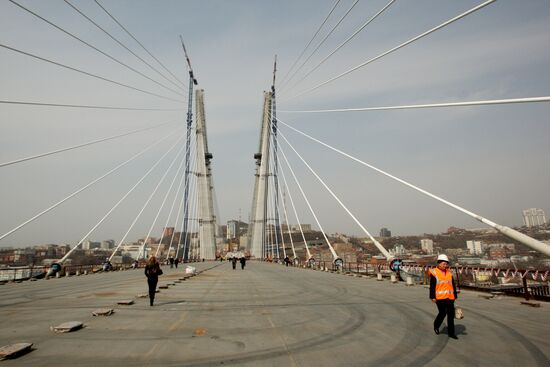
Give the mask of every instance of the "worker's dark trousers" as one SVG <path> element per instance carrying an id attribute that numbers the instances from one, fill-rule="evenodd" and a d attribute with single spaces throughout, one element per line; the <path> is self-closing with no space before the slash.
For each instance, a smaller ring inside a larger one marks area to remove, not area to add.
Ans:
<path id="1" fill-rule="evenodd" d="M 158 277 L 148 277 L 147 282 L 148 282 L 149 294 L 150 305 L 152 306 L 154 301 L 157 285 L 158 281 Z"/>
<path id="2" fill-rule="evenodd" d="M 443 321 L 447 316 L 448 335 L 455 335 L 454 319 L 455 311 L 454 304 L 454 300 L 444 299 L 442 300 L 437 300 L 436 303 L 439 312 L 434 322 L 434 328 L 439 329 Z"/>

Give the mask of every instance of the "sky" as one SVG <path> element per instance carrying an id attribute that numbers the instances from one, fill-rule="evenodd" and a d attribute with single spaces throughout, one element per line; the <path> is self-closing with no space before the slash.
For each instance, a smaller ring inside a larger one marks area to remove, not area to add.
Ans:
<path id="1" fill-rule="evenodd" d="M 313 91 L 305 91 L 408 40 L 482 3 L 468 0 L 397 1 L 303 81 L 303 76 L 389 1 L 359 1 L 302 68 L 298 68 L 355 1 L 341 0 L 295 68 L 288 72 L 336 2 L 332 1 L 150 0 L 99 0 L 182 84 L 176 81 L 91 0 L 68 1 L 162 73 L 170 82 L 121 47 L 62 0 L 16 0 L 20 4 L 174 91 L 180 85 L 178 94 L 128 69 L 60 31 L 9 1 L 0 1 L 0 44 L 77 68 L 169 99 L 145 93 L 91 77 L 0 47 L 0 100 L 171 109 L 164 111 L 77 109 L 0 104 L 0 163 L 165 123 L 160 127 L 93 145 L 0 168 L 0 236 L 164 137 L 168 137 L 126 166 L 0 241 L 0 247 L 55 243 L 77 243 L 171 146 L 176 146 L 88 238 L 92 240 L 121 239 L 173 160 L 174 164 L 127 236 L 127 242 L 142 238 L 152 228 L 152 236 L 159 236 L 165 223 L 175 223 L 177 209 L 169 214 L 179 180 L 168 190 L 182 156 L 175 156 L 183 143 L 178 141 L 185 133 L 188 73 L 179 38 L 183 34 L 199 86 L 205 93 L 206 120 L 220 223 L 240 217 L 247 222 L 252 202 L 255 166 L 253 155 L 258 151 L 263 95 L 271 86 L 274 55 L 277 55 L 277 106 L 280 111 L 385 106 L 547 96 L 550 83 L 550 2 L 500 0 L 452 24 Z M 550 102 L 521 104 L 412 110 L 306 114 L 278 112 L 280 120 L 377 167 L 503 225 L 522 225 L 522 208 L 542 208 L 550 217 L 550 143 Z M 373 235 L 386 226 L 396 235 L 444 232 L 450 226 L 477 228 L 484 226 L 467 216 L 281 127 L 281 132 Z M 366 236 L 286 145 L 280 141 L 325 231 Z M 294 182 L 288 183 L 302 223 L 316 224 Z M 158 211 L 167 192 L 167 204 Z M 291 172 L 282 164 L 288 180 Z"/>

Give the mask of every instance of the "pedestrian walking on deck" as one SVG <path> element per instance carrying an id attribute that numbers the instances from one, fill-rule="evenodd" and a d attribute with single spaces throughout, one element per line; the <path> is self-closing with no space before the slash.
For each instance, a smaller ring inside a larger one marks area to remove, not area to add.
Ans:
<path id="1" fill-rule="evenodd" d="M 430 284 L 430 298 L 437 306 L 438 310 L 438 314 L 433 324 L 435 334 L 439 334 L 439 328 L 447 316 L 447 324 L 448 336 L 449 338 L 458 339 L 455 333 L 454 319 L 455 315 L 455 310 L 454 303 L 457 297 L 456 286 L 451 272 L 449 268 L 449 260 L 446 255 L 440 254 L 437 259 L 437 268 L 429 270 Z"/>
<path id="2" fill-rule="evenodd" d="M 237 259 L 238 258 L 234 257 L 232 259 L 232 267 L 234 271 L 236 268 Z"/>
<path id="3" fill-rule="evenodd" d="M 246 263 L 246 259 L 244 256 L 240 258 L 241 269 L 244 270 Z"/>
<path id="4" fill-rule="evenodd" d="M 148 288 L 149 294 L 150 306 L 153 306 L 158 280 L 158 276 L 162 275 L 163 273 L 159 263 L 155 256 L 151 256 L 147 263 L 145 267 L 145 274 L 147 278 Z"/>
<path id="5" fill-rule="evenodd" d="M 174 261 L 175 268 L 178 268 L 178 265 L 180 262 L 179 258 L 176 258 Z"/>

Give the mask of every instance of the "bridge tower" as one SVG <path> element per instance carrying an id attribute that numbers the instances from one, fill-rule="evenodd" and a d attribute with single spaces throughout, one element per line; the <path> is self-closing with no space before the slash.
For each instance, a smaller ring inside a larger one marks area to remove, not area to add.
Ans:
<path id="1" fill-rule="evenodd" d="M 254 189 L 250 222 L 248 230 L 248 249 L 253 257 L 258 258 L 262 258 L 266 255 L 267 239 L 266 235 L 267 223 L 267 209 L 270 147 L 270 134 L 271 130 L 270 126 L 272 99 L 272 91 L 264 93 L 264 99 L 262 119 L 262 124 L 260 136 L 259 152 L 254 155 L 256 162 L 255 184 Z"/>
<path id="2" fill-rule="evenodd" d="M 217 226 L 214 212 L 213 197 L 213 188 L 211 168 L 211 161 L 213 156 L 208 150 L 207 136 L 204 103 L 204 90 L 200 89 L 196 91 L 196 127 L 197 183 L 199 209 L 198 213 L 199 223 L 200 259 L 214 260 L 216 257 L 216 230 Z"/>

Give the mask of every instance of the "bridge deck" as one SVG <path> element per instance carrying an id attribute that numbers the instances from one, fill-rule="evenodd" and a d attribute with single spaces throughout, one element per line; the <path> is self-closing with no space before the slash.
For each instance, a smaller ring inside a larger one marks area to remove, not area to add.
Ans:
<path id="1" fill-rule="evenodd" d="M 202 366 L 227 365 L 250 366 L 441 366 L 445 365 L 466 366 L 550 366 L 550 340 L 548 332 L 550 307 L 532 308 L 520 305 L 520 299 L 485 300 L 473 292 L 462 292 L 459 302 L 465 311 L 466 319 L 456 321 L 459 340 L 452 340 L 443 334 L 436 336 L 431 329 L 436 307 L 427 299 L 427 289 L 421 286 L 408 287 L 388 282 L 285 267 L 273 264 L 249 262 L 244 271 L 231 269 L 231 264 L 207 263 L 197 264 L 198 269 L 210 269 L 197 276 L 160 292 L 155 307 L 148 307 L 148 299 L 136 298 L 137 293 L 146 293 L 146 282 L 142 270 L 138 270 L 2 285 L 0 289 L 0 319 L 2 327 L 0 346 L 18 342 L 33 342 L 35 350 L 17 359 L 2 362 L 2 366 L 104 366 Z M 56 334 L 49 330 L 50 326 L 73 320 L 85 322 L 85 329 L 71 333 Z M 184 272 L 180 269 L 166 269 L 158 285 L 178 279 Z M 109 317 L 92 317 L 91 312 L 100 307 L 113 307 L 116 313 Z M 122 299 L 134 299 L 136 303 L 130 306 L 117 306 L 116 302 Z"/>

